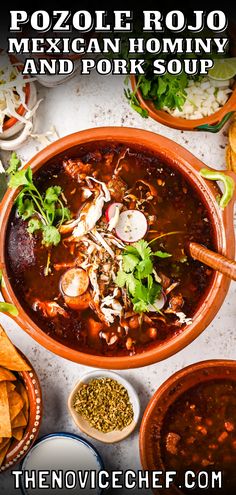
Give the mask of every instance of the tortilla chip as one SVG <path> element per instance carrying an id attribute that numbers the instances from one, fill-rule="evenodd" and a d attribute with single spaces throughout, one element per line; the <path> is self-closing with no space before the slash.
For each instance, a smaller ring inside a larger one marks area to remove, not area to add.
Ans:
<path id="1" fill-rule="evenodd" d="M 9 405 L 10 413 L 10 418 L 11 422 L 14 420 L 19 413 L 23 409 L 24 403 L 20 395 L 14 390 L 15 391 L 10 391 L 8 394 Z"/>
<path id="2" fill-rule="evenodd" d="M 27 425 L 27 421 L 23 412 L 24 411 L 20 411 L 20 412 L 14 419 L 11 424 L 12 424 L 12 429 L 15 428 L 21 427 L 25 427 Z"/>
<path id="3" fill-rule="evenodd" d="M 17 440 L 19 441 L 22 440 L 24 432 L 24 428 L 22 427 L 17 427 L 12 430 L 13 437 Z"/>
<path id="4" fill-rule="evenodd" d="M 8 370 L 3 368 L 0 365 L 0 382 L 3 381 L 15 381 L 16 379 L 15 375 Z"/>
<path id="5" fill-rule="evenodd" d="M 21 396 L 28 410 L 29 406 L 29 400 L 27 392 L 25 387 L 19 380 L 16 385 L 16 389 L 17 391 Z"/>
<path id="6" fill-rule="evenodd" d="M 14 346 L 9 339 L 2 327 L 0 325 L 0 360 L 1 366 L 2 366 L 10 370 L 21 371 L 28 371 L 31 369 L 30 367 L 17 351 Z"/>
<path id="7" fill-rule="evenodd" d="M 236 153 L 236 120 L 233 120 L 229 128 L 229 142 L 232 150 Z"/>
<path id="8" fill-rule="evenodd" d="M 24 415 L 26 419 L 28 425 L 29 417 L 29 409 L 27 409 L 26 405 L 24 405 L 23 410 Z"/>
<path id="9" fill-rule="evenodd" d="M 11 440 L 8 440 L 7 444 L 5 446 L 2 450 L 0 448 L 0 467 L 1 467 L 8 451 L 10 446 Z"/>
<path id="10" fill-rule="evenodd" d="M 24 402 L 23 411 L 26 421 L 26 425 L 28 423 L 29 415 L 29 400 L 27 392 L 24 386 L 21 382 L 17 382 L 16 387 L 16 389 L 21 396 Z"/>
<path id="11" fill-rule="evenodd" d="M 7 389 L 6 382 L 0 382 L 0 436 L 2 437 L 6 437 L 10 438 L 12 435 L 11 427 L 10 412 L 10 407 Z M 11 392 L 9 393 L 13 393 L 15 392 Z"/>

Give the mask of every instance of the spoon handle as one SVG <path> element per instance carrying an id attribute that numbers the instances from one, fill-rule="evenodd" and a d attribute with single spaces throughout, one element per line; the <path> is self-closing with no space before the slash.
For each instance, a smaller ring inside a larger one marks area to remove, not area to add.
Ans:
<path id="1" fill-rule="evenodd" d="M 236 261 L 229 259 L 222 255 L 218 253 L 214 252 L 199 244 L 194 242 L 189 242 L 187 246 L 187 250 L 191 257 L 201 262 L 217 271 L 218 271 L 227 276 L 232 280 L 236 281 Z"/>

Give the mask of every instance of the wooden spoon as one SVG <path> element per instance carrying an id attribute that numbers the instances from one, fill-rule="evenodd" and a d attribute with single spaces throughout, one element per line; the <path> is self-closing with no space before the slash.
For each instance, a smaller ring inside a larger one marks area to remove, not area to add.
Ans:
<path id="1" fill-rule="evenodd" d="M 228 277 L 236 282 L 236 261 L 229 259 L 222 255 L 218 253 L 214 252 L 199 244 L 194 242 L 190 242 L 186 245 L 186 249 L 188 253 L 192 258 L 197 260 L 214 269 L 215 270 L 220 272 Z"/>

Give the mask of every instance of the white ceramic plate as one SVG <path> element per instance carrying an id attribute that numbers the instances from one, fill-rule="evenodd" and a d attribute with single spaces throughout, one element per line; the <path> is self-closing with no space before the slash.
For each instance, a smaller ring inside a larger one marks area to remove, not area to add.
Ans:
<path id="1" fill-rule="evenodd" d="M 109 371 L 103 370 L 97 370 L 86 373 L 82 376 L 73 389 L 69 397 L 68 402 L 68 407 L 71 414 L 76 424 L 82 432 L 95 439 L 101 441 L 105 443 L 115 443 L 120 441 L 129 436 L 135 428 L 138 422 L 140 413 L 140 404 L 139 399 L 137 393 L 132 385 L 124 378 L 118 374 Z M 128 392 L 131 404 L 132 404 L 134 413 L 134 418 L 131 424 L 127 427 L 120 431 L 118 430 L 107 433 L 103 433 L 97 430 L 89 425 L 88 421 L 81 417 L 75 410 L 73 406 L 73 398 L 83 383 L 89 383 L 93 379 L 100 379 L 102 378 L 110 378 L 115 380 L 125 387 Z"/>

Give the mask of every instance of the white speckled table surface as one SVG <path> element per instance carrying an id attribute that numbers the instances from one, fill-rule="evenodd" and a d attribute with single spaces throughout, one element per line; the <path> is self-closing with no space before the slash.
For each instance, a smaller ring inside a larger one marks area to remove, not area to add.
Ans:
<path id="1" fill-rule="evenodd" d="M 205 163 L 220 169 L 225 169 L 226 129 L 217 134 L 190 132 L 183 132 L 165 127 L 149 119 L 143 119 L 136 113 L 132 111 L 123 95 L 123 78 L 116 76 L 77 76 L 60 86 L 50 89 L 37 86 L 39 96 L 44 99 L 38 110 L 35 125 L 35 133 L 47 132 L 53 124 L 61 137 L 70 133 L 92 127 L 107 126 L 127 126 L 141 128 L 165 135 L 187 148 Z M 193 343 L 174 356 L 160 363 L 141 369 L 122 371 L 121 374 L 127 377 L 137 390 L 141 401 L 141 412 L 143 413 L 151 396 L 161 383 L 176 371 L 194 362 L 214 358 L 225 358 L 236 359 L 236 306 L 235 302 L 236 286 L 233 282 L 224 304 L 212 323 Z M 67 398 L 74 384 L 86 368 L 63 359 L 49 352 L 34 341 L 6 316 L 0 314 L 0 321 L 14 342 L 28 357 L 36 369 L 40 379 L 43 391 L 44 413 L 41 434 L 59 431 L 79 433 L 67 409 Z M 94 442 L 103 457 L 107 469 L 140 469 L 138 442 L 138 427 L 133 435 L 119 444 L 110 445 Z M 19 151 L 20 156 L 25 162 L 41 148 L 36 140 L 30 139 Z M 18 490 L 13 489 L 12 479 L 9 473 L 0 475 L 0 493 L 17 494 Z M 117 495 L 126 491 L 116 490 Z"/>

